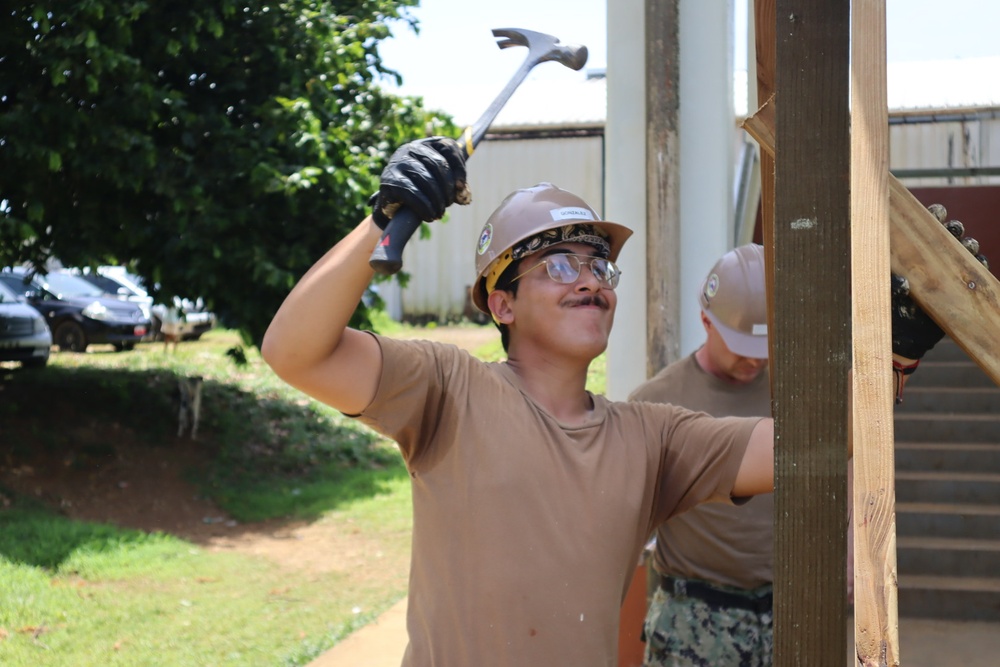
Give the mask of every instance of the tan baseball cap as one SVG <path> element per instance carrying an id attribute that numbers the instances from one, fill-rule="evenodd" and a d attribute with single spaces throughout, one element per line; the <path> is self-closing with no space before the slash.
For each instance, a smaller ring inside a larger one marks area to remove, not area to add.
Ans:
<path id="1" fill-rule="evenodd" d="M 762 359 L 768 357 L 767 310 L 763 247 L 756 244 L 746 244 L 724 254 L 712 268 L 702 285 L 700 301 L 703 310 L 720 333 L 726 345 L 733 353 L 744 357 Z"/>

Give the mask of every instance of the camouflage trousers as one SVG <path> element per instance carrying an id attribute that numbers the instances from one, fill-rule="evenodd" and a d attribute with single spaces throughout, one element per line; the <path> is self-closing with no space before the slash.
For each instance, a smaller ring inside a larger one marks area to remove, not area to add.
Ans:
<path id="1" fill-rule="evenodd" d="M 644 667 L 771 667 L 773 660 L 773 612 L 714 605 L 699 599 L 669 592 L 658 586 L 654 595 L 645 621 L 644 632 L 646 643 Z"/>

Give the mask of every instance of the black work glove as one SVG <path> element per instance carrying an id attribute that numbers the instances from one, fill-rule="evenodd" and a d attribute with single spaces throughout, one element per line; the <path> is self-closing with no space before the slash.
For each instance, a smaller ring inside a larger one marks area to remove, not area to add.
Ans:
<path id="1" fill-rule="evenodd" d="M 467 204 L 471 202 L 471 194 L 466 180 L 465 157 L 458 142 L 448 137 L 435 136 L 406 143 L 395 151 L 381 174 L 379 190 L 367 202 L 373 209 L 372 216 L 377 226 L 384 230 L 389 221 L 400 207 L 407 207 L 425 223 L 442 218 L 447 207 L 453 203 Z"/>
<path id="2" fill-rule="evenodd" d="M 910 359 L 918 361 L 943 338 L 944 332 L 911 298 L 909 284 L 905 277 L 893 274 L 891 291 L 892 337 L 892 350 L 894 354 Z M 945 227 L 954 236 L 988 269 L 988 261 L 979 251 L 979 244 L 974 238 L 964 237 L 964 225 L 956 220 L 947 220 L 947 211 L 943 205 L 933 204 L 927 208 Z M 917 366 L 913 365 L 902 370 L 904 374 L 912 373 Z"/>

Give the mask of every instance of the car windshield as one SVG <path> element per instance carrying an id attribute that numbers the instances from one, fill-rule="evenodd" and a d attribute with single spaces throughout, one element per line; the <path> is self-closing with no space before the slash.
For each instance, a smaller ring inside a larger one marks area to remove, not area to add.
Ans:
<path id="1" fill-rule="evenodd" d="M 67 274 L 53 272 L 45 276 L 39 276 L 38 279 L 44 282 L 47 289 L 61 298 L 68 297 L 100 297 L 105 293 L 101 289 L 83 279 Z"/>
<path id="2" fill-rule="evenodd" d="M 84 279 L 100 288 L 105 292 L 112 295 L 131 296 L 139 296 L 136 291 L 111 278 L 98 274 L 87 274 Z"/>

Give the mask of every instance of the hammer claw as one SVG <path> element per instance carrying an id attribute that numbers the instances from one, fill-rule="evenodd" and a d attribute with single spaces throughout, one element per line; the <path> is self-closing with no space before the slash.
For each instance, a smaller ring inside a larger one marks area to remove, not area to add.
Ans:
<path id="1" fill-rule="evenodd" d="M 523 46 L 529 46 L 528 39 L 524 31 L 517 29 L 493 29 L 492 34 L 498 38 L 498 45 L 501 49 L 516 45 Z M 506 38 L 505 40 L 500 40 L 501 37 Z"/>
<path id="2" fill-rule="evenodd" d="M 503 49 L 514 46 L 521 46 L 521 44 L 510 39 L 498 39 L 497 43 L 499 48 Z"/>

